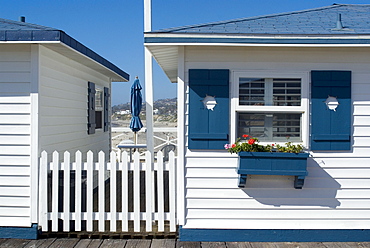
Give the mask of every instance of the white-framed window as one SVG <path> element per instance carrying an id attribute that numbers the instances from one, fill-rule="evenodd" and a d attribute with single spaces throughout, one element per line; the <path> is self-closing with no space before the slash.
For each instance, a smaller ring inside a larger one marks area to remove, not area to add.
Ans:
<path id="1" fill-rule="evenodd" d="M 308 135 L 308 73 L 299 73 L 295 72 L 289 73 L 285 73 L 277 71 L 233 71 L 231 91 L 231 127 L 232 141 L 245 134 L 258 138 L 261 143 L 282 143 L 286 142 L 289 136 L 289 141 L 302 143 L 307 147 Z"/>
<path id="2" fill-rule="evenodd" d="M 101 129 L 103 128 L 104 118 L 103 114 L 104 110 L 104 88 L 98 85 L 96 85 L 95 99 L 95 115 L 96 129 Z"/>

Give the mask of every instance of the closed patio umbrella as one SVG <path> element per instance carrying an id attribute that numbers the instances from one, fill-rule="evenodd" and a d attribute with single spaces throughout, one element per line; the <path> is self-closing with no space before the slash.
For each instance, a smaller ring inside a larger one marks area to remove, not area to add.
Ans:
<path id="1" fill-rule="evenodd" d="M 142 97 L 141 90 L 142 88 L 139 81 L 138 77 L 137 76 L 131 88 L 131 112 L 132 116 L 130 124 L 130 128 L 134 133 L 135 134 L 134 139 L 134 143 L 137 144 L 137 133 L 143 126 L 139 116 L 142 106 Z"/>

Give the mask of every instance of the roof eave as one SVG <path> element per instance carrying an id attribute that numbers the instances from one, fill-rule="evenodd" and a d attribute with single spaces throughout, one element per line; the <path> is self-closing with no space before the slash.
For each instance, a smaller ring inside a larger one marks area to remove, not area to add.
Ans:
<path id="1" fill-rule="evenodd" d="M 370 45 L 370 34 L 353 34 L 343 33 L 336 35 L 326 35 L 316 34 L 314 35 L 298 34 L 236 34 L 181 34 L 146 33 L 144 37 L 144 43 L 149 45 L 162 44 L 194 45 L 209 44 L 221 44 L 254 45 L 293 45 L 310 46 L 315 45 L 319 46 L 326 45 L 324 46 L 336 45 L 334 46 L 343 45 L 363 45 L 367 46 Z"/>
<path id="2" fill-rule="evenodd" d="M 39 43 L 45 44 L 49 43 L 51 44 L 58 43 L 62 43 L 77 52 L 83 55 L 96 62 L 108 70 L 109 74 L 113 81 L 118 82 L 125 82 L 129 81 L 129 75 L 115 65 L 96 53 L 68 35 L 62 31 L 58 30 L 2 30 L 0 33 L 0 42 L 15 43 Z"/>

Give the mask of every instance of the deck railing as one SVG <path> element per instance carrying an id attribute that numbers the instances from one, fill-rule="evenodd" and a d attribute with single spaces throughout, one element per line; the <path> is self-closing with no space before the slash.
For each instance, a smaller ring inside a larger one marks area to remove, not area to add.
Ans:
<path id="1" fill-rule="evenodd" d="M 120 160 L 115 152 L 111 152 L 108 160 L 103 152 L 98 153 L 98 161 L 94 161 L 94 155 L 91 151 L 86 154 L 86 163 L 82 159 L 82 152 L 76 152 L 73 163 L 69 152 L 65 152 L 61 160 L 58 152 L 52 153 L 51 162 L 48 162 L 48 155 L 45 151 L 41 153 L 40 166 L 39 201 L 39 224 L 44 232 L 68 232 L 72 231 L 105 232 L 176 232 L 176 218 L 175 213 L 176 205 L 176 195 L 175 174 L 176 164 L 174 153 L 170 152 L 168 162 L 164 162 L 162 152 L 157 153 L 156 163 L 152 163 L 151 152 L 146 152 L 144 161 L 140 159 L 139 152 L 134 152 L 133 161 L 129 161 L 127 152 L 123 152 Z M 145 221 L 145 227 L 141 224 Z"/>

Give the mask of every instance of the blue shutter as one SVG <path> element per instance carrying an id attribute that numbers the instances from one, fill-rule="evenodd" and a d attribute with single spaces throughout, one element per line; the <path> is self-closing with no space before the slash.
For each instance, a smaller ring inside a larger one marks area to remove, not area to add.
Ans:
<path id="1" fill-rule="evenodd" d="M 96 91 L 95 88 L 95 84 L 91 82 L 88 82 L 88 116 L 87 133 L 90 134 L 94 134 L 95 132 L 96 125 L 95 116 L 95 95 Z"/>
<path id="2" fill-rule="evenodd" d="M 110 123 L 109 110 L 110 96 L 109 92 L 109 88 L 105 87 L 104 88 L 104 132 L 108 131 Z"/>
<path id="3" fill-rule="evenodd" d="M 311 103 L 312 110 L 311 135 L 311 150 L 351 150 L 351 71 L 311 71 L 311 94 L 312 98 Z M 339 104 L 335 111 L 328 109 L 325 103 L 328 96 L 337 97 Z"/>
<path id="4" fill-rule="evenodd" d="M 225 143 L 228 143 L 229 139 L 229 70 L 189 69 L 189 132 L 188 149 L 223 149 Z M 202 101 L 207 95 L 215 97 L 217 104 L 212 111 L 207 109 L 204 105 Z"/>

